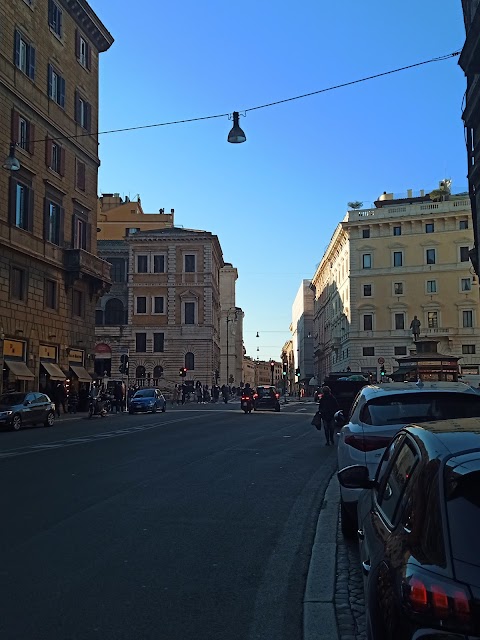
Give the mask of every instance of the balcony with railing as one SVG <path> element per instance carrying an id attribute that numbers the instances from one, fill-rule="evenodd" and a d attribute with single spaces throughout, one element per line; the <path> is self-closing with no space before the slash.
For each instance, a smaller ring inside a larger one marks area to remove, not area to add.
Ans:
<path id="1" fill-rule="evenodd" d="M 64 268 L 67 273 L 66 284 L 72 286 L 77 280 L 88 280 L 92 294 L 108 291 L 111 285 L 111 264 L 83 249 L 66 249 L 64 252 Z"/>

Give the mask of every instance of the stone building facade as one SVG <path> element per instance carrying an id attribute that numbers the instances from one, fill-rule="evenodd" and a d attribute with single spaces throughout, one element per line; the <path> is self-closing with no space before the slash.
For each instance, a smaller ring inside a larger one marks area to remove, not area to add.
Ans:
<path id="1" fill-rule="evenodd" d="M 110 294 L 100 301 L 97 310 L 96 336 L 98 361 L 97 372 L 101 375 L 100 366 L 113 377 L 120 378 L 121 355 L 128 355 L 129 368 L 128 381 L 137 385 L 156 384 L 167 390 L 183 380 L 178 374 L 183 366 L 187 369 L 186 383 L 191 384 L 197 381 L 210 386 L 215 382 L 215 371 L 220 369 L 220 271 L 224 265 L 221 247 L 217 237 L 211 232 L 171 227 L 157 230 L 138 231 L 122 240 L 100 241 L 99 246 L 100 255 L 112 263 L 113 286 Z"/>
<path id="2" fill-rule="evenodd" d="M 93 364 L 94 332 L 94 312 L 98 297 L 109 287 L 111 267 L 96 256 L 96 225 L 98 154 L 98 83 L 99 55 L 111 46 L 113 38 L 85 0 L 10 0 L 0 4 L 1 39 L 0 48 L 0 147 L 3 158 L 11 151 L 0 173 L 0 349 L 0 384 L 4 388 L 48 389 L 53 383 L 68 376 L 86 383 L 91 379 L 87 371 Z"/>
<path id="3" fill-rule="evenodd" d="M 480 373 L 479 286 L 469 260 L 469 251 L 473 244 L 470 202 L 465 194 L 447 196 L 447 200 L 434 202 L 426 194 L 394 200 L 392 194 L 383 194 L 373 209 L 349 211 L 336 229 L 312 279 L 315 292 L 314 321 L 314 343 L 315 375 L 320 384 L 328 373 L 348 369 L 373 374 L 374 379 L 379 379 L 380 368 L 384 365 L 387 375 L 397 369 L 397 358 L 410 355 L 414 349 L 412 325 L 416 318 L 420 322 L 419 337 L 438 340 L 438 352 L 459 357 L 460 370 L 464 375 Z"/>

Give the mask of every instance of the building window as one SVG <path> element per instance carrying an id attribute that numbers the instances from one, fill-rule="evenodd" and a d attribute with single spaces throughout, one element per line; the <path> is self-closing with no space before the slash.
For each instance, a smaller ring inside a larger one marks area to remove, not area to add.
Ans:
<path id="1" fill-rule="evenodd" d="M 137 258 L 137 273 L 147 273 L 148 271 L 148 256 L 146 255 L 138 255 Z"/>
<path id="2" fill-rule="evenodd" d="M 77 158 L 76 157 L 75 186 L 78 190 L 85 192 L 86 188 L 86 164 Z"/>
<path id="3" fill-rule="evenodd" d="M 105 307 L 105 324 L 110 326 L 115 325 L 121 325 L 126 324 L 126 320 L 125 315 L 124 306 L 121 300 L 117 298 L 111 298 L 106 302 Z"/>
<path id="4" fill-rule="evenodd" d="M 362 229 L 362 237 L 365 238 L 370 238 L 370 228 L 364 228 L 366 229 Z"/>
<path id="5" fill-rule="evenodd" d="M 403 264 L 403 252 L 399 251 L 395 251 L 393 254 L 393 266 L 396 267 L 401 267 Z"/>
<path id="6" fill-rule="evenodd" d="M 144 366 L 140 365 L 136 367 L 136 370 L 135 374 L 137 379 L 144 379 L 146 376 L 146 370 Z"/>
<path id="7" fill-rule="evenodd" d="M 136 352 L 145 353 L 146 351 L 146 333 L 136 333 L 135 339 L 136 341 Z"/>
<path id="8" fill-rule="evenodd" d="M 371 314 L 365 314 L 363 317 L 363 329 L 369 331 L 373 330 L 373 315 Z"/>
<path id="9" fill-rule="evenodd" d="M 44 296 L 45 294 L 44 303 L 45 307 L 51 309 L 57 309 L 57 284 L 55 280 L 46 279 L 45 281 Z"/>
<path id="10" fill-rule="evenodd" d="M 396 236 L 400 236 L 401 234 L 401 226 L 394 226 L 393 229 L 393 235 Z"/>
<path id="11" fill-rule="evenodd" d="M 428 280 L 426 283 L 427 293 L 431 294 L 433 293 L 437 293 L 437 281 L 435 280 Z"/>
<path id="12" fill-rule="evenodd" d="M 50 27 L 55 34 L 60 37 L 62 36 L 62 11 L 54 0 L 49 0 L 48 7 L 48 23 Z"/>
<path id="13" fill-rule="evenodd" d="M 75 51 L 76 57 L 79 62 L 85 69 L 90 70 L 91 66 L 91 49 L 89 44 L 85 38 L 76 29 L 75 40 Z"/>
<path id="14" fill-rule="evenodd" d="M 426 252 L 426 263 L 429 264 L 435 264 L 436 262 L 436 250 L 434 249 L 427 249 Z"/>
<path id="15" fill-rule="evenodd" d="M 17 146 L 31 154 L 34 152 L 34 148 L 35 126 L 25 117 L 13 109 L 12 110 L 11 140 L 17 144 Z"/>
<path id="16" fill-rule="evenodd" d="M 407 355 L 407 347 L 405 346 L 395 346 L 394 349 L 394 355 L 398 356 Z"/>
<path id="17" fill-rule="evenodd" d="M 72 305 L 73 315 L 79 317 L 83 317 L 84 313 L 83 296 L 83 292 L 75 289 L 73 291 L 73 296 Z"/>
<path id="18" fill-rule="evenodd" d="M 165 256 L 163 255 L 154 255 L 154 273 L 164 273 L 165 271 Z"/>
<path id="19" fill-rule="evenodd" d="M 195 324 L 195 302 L 185 302 L 184 305 L 184 313 L 185 315 L 184 324 Z"/>
<path id="20" fill-rule="evenodd" d="M 461 281 L 461 290 L 462 292 L 471 291 L 472 287 L 471 280 L 468 276 L 468 278 L 462 278 Z"/>
<path id="21" fill-rule="evenodd" d="M 460 230 L 464 230 L 468 229 L 468 220 L 460 220 L 459 223 L 459 228 Z"/>
<path id="22" fill-rule="evenodd" d="M 363 347 L 363 352 L 362 350 L 363 356 L 373 356 L 375 355 L 374 351 L 374 347 Z"/>
<path id="23" fill-rule="evenodd" d="M 44 237 L 47 241 L 60 246 L 62 238 L 61 237 L 62 220 L 63 216 L 63 209 L 59 204 L 48 199 L 44 200 L 46 205 L 45 214 L 45 230 Z"/>
<path id="24" fill-rule="evenodd" d="M 363 296 L 366 297 L 370 297 L 372 294 L 372 285 L 370 284 L 364 284 L 363 287 Z"/>
<path id="25" fill-rule="evenodd" d="M 428 328 L 438 328 L 438 312 L 436 311 L 431 311 L 427 313 L 427 320 Z"/>
<path id="26" fill-rule="evenodd" d="M 196 266 L 195 264 L 196 260 L 196 256 L 191 254 L 189 255 L 185 255 L 185 261 L 184 259 L 185 265 L 185 272 L 188 273 L 194 273 L 196 270 Z"/>
<path id="27" fill-rule="evenodd" d="M 154 333 L 153 336 L 153 348 L 154 352 L 164 352 L 164 333 Z"/>
<path id="28" fill-rule="evenodd" d="M 33 81 L 35 78 L 35 64 L 36 54 L 35 49 L 16 29 L 14 37 L 14 59 L 16 67 L 19 69 Z"/>
<path id="29" fill-rule="evenodd" d="M 49 168 L 54 171 L 59 175 L 63 176 L 65 172 L 65 152 L 63 148 L 56 142 L 48 138 L 46 140 L 46 163 Z"/>
<path id="30" fill-rule="evenodd" d="M 195 369 L 195 358 L 193 353 L 188 351 L 185 355 L 185 365 L 184 363 L 185 368 L 189 371 L 191 371 Z"/>
<path id="31" fill-rule="evenodd" d="M 462 346 L 462 354 L 475 354 L 476 352 L 476 348 L 475 344 L 465 344 L 463 345 Z"/>
<path id="32" fill-rule="evenodd" d="M 90 131 L 91 127 L 91 105 L 75 90 L 75 120 L 84 130 Z"/>
<path id="33" fill-rule="evenodd" d="M 33 231 L 33 191 L 31 187 L 15 178 L 11 178 L 11 185 L 12 195 L 10 205 L 10 219 L 13 225 L 28 231 Z"/>
<path id="34" fill-rule="evenodd" d="M 90 226 L 84 218 L 76 213 L 75 213 L 73 217 L 72 223 L 73 235 L 73 248 L 78 249 L 89 250 L 90 243 L 89 242 L 90 230 Z"/>
<path id="35" fill-rule="evenodd" d="M 107 258 L 108 261 L 111 265 L 111 274 L 112 282 L 126 282 L 125 265 L 125 260 L 121 258 Z"/>
<path id="36" fill-rule="evenodd" d="M 473 311 L 471 310 L 464 310 L 462 313 L 463 323 L 462 323 L 464 328 L 472 328 L 473 326 Z"/>
<path id="37" fill-rule="evenodd" d="M 425 233 L 434 233 L 434 224 L 433 222 L 431 223 L 426 223 L 425 226 Z"/>
<path id="38" fill-rule="evenodd" d="M 103 310 L 101 309 L 96 309 L 95 312 L 95 325 L 100 326 L 102 326 L 104 323 L 104 317 Z"/>
<path id="39" fill-rule="evenodd" d="M 15 266 L 11 266 L 10 271 L 10 297 L 15 300 L 24 301 L 26 300 L 26 274 L 25 270 Z"/>
<path id="40" fill-rule="evenodd" d="M 362 267 L 365 269 L 367 269 L 371 268 L 372 264 L 372 258 L 371 254 L 363 254 L 362 257 Z"/>
<path id="41" fill-rule="evenodd" d="M 394 314 L 395 328 L 396 330 L 400 330 L 405 329 L 405 317 L 404 313 L 396 313 Z"/>
<path id="42" fill-rule="evenodd" d="M 403 295 L 404 291 L 403 284 L 403 282 L 395 282 L 394 285 L 394 295 Z"/>
<path id="43" fill-rule="evenodd" d="M 136 298 L 136 313 L 139 314 L 143 314 L 147 313 L 147 298 L 144 296 L 140 296 Z"/>
<path id="44" fill-rule="evenodd" d="M 136 233 L 140 231 L 140 229 L 138 228 L 126 228 L 125 230 L 125 234 L 126 236 L 135 234 Z"/>
<path id="45" fill-rule="evenodd" d="M 65 108 L 65 80 L 49 63 L 48 68 L 48 97 L 57 103 L 60 107 Z"/>
<path id="46" fill-rule="evenodd" d="M 469 247 L 467 246 L 461 246 L 460 249 L 460 262 L 469 262 Z"/>
<path id="47" fill-rule="evenodd" d="M 153 298 L 153 313 L 156 314 L 163 314 L 164 312 L 164 296 L 156 296 L 154 297 Z"/>

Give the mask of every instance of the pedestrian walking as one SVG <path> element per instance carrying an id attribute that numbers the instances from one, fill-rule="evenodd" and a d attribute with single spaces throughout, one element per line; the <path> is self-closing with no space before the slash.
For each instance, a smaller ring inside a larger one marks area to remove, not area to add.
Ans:
<path id="1" fill-rule="evenodd" d="M 68 395 L 68 399 L 67 404 L 68 408 L 68 412 L 72 414 L 76 414 L 79 400 L 79 396 L 76 387 L 73 384 Z"/>
<path id="2" fill-rule="evenodd" d="M 210 394 L 209 390 L 208 385 L 205 385 L 203 391 L 203 403 L 209 403 L 210 401 Z"/>
<path id="3" fill-rule="evenodd" d="M 180 391 L 177 384 L 175 384 L 172 394 L 171 403 L 173 407 L 175 403 L 178 406 L 180 403 Z"/>
<path id="4" fill-rule="evenodd" d="M 338 402 L 332 393 L 330 388 L 327 385 L 322 388 L 322 395 L 319 401 L 319 413 L 320 413 L 325 431 L 326 442 L 326 446 L 333 445 L 334 423 L 334 414 L 340 409 Z"/>
<path id="5" fill-rule="evenodd" d="M 183 383 L 182 382 L 181 389 L 181 401 L 182 405 L 184 405 L 186 400 L 187 390 L 187 386 Z"/>
<path id="6" fill-rule="evenodd" d="M 64 414 L 67 413 L 66 404 L 66 392 L 65 387 L 63 382 L 60 382 L 56 385 L 54 399 L 55 405 L 55 409 L 57 417 L 60 417 L 60 406 L 62 406 Z"/>
<path id="7" fill-rule="evenodd" d="M 203 391 L 201 383 L 198 381 L 197 381 L 195 390 L 196 398 L 197 403 L 202 403 L 203 401 Z"/>
<path id="8" fill-rule="evenodd" d="M 122 383 L 116 383 L 114 388 L 114 392 L 113 395 L 116 413 L 121 412 L 123 412 L 123 399 L 124 395 L 122 385 L 123 387 Z"/>

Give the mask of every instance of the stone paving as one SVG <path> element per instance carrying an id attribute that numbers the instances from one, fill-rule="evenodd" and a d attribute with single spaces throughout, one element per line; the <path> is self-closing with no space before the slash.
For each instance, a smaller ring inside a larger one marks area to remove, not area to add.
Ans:
<path id="1" fill-rule="evenodd" d="M 335 595 L 334 600 L 338 630 L 339 640 L 366 640 L 363 583 L 358 546 L 357 541 L 348 541 L 343 538 L 340 527 L 340 516 L 337 525 L 337 554 Z"/>

